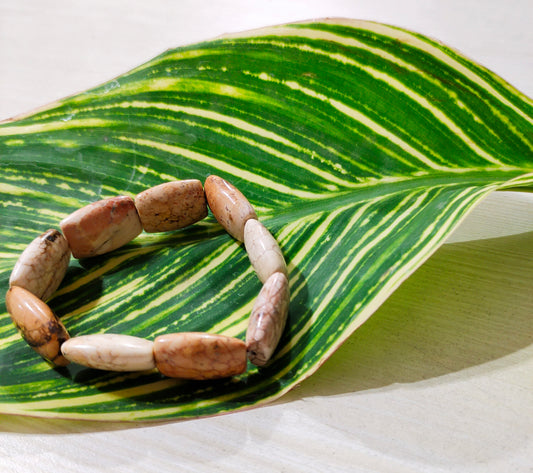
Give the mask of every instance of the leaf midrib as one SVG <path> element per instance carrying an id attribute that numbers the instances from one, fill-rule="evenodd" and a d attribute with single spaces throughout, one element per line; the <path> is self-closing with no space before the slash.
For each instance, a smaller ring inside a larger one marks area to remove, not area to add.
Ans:
<path id="1" fill-rule="evenodd" d="M 313 214 L 332 211 L 339 208 L 380 198 L 389 197 L 406 191 L 415 192 L 419 190 L 440 187 L 480 187 L 489 186 L 494 189 L 498 187 L 498 183 L 504 183 L 518 176 L 533 172 L 533 165 L 531 169 L 517 168 L 504 170 L 500 169 L 483 169 L 468 171 L 430 174 L 423 176 L 414 176 L 403 178 L 386 178 L 359 185 L 355 188 L 332 193 L 331 196 L 319 200 L 301 201 L 296 205 L 289 205 L 284 208 L 277 208 L 275 213 L 270 213 L 263 216 L 265 220 L 274 227 L 288 222 L 290 216 L 290 221 L 305 217 Z M 382 185 L 387 180 L 387 186 Z"/>

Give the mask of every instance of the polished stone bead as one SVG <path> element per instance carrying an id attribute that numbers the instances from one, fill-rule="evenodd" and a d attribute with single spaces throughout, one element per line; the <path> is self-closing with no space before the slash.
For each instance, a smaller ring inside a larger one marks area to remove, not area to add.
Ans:
<path id="1" fill-rule="evenodd" d="M 123 246 L 142 232 L 142 226 L 132 198 L 125 196 L 119 196 L 92 203 L 74 212 L 60 222 L 60 226 L 75 258 L 84 258 L 103 254 Z"/>
<path id="2" fill-rule="evenodd" d="M 69 338 L 68 332 L 60 321 L 55 315 L 47 304 L 30 292 L 23 288 L 12 286 L 8 291 L 6 295 L 6 306 L 13 322 L 27 343 L 38 353 L 48 361 L 56 365 L 61 366 L 68 364 L 68 360 L 63 357 L 60 350 L 61 345 Z"/>
<path id="3" fill-rule="evenodd" d="M 21 287 L 29 291 L 42 300 L 47 300 L 58 288 L 66 273 L 70 259 L 70 251 L 67 241 L 60 232 L 54 229 L 50 229 L 33 240 L 22 253 L 18 259 L 11 274 L 9 282 L 11 286 L 16 286 Z"/>
<path id="4" fill-rule="evenodd" d="M 223 378 L 243 373 L 247 365 L 246 345 L 243 341 L 235 338 L 220 335 L 197 332 L 182 332 L 158 336 L 154 342 L 154 353 L 156 365 L 159 371 L 166 376 L 177 378 L 200 380 Z"/>
<path id="5" fill-rule="evenodd" d="M 143 228 L 147 232 L 163 232 L 170 231 L 185 227 L 207 217 L 207 205 L 202 184 L 199 180 L 191 179 L 164 183 L 146 190 L 135 196 L 135 203 Z"/>
<path id="6" fill-rule="evenodd" d="M 90 368 L 113 371 L 142 371 L 154 369 L 155 363 L 153 353 L 153 342 L 142 338 L 120 334 L 93 334 L 74 337 L 65 342 L 61 348 L 64 357 L 71 361 Z"/>
<path id="7" fill-rule="evenodd" d="M 217 176 L 211 175 L 205 180 L 205 192 L 208 204 L 215 218 L 225 229 L 228 233 L 241 242 L 244 241 L 244 226 L 249 218 L 257 219 L 256 213 L 248 201 L 238 189 L 225 180 Z"/>
<path id="8" fill-rule="evenodd" d="M 278 344 L 286 324 L 288 313 L 290 297 L 289 290 L 289 284 L 285 274 L 277 272 L 270 276 L 263 286 L 254 304 L 249 321 L 246 337 L 246 342 L 248 353 L 248 357 L 252 363 L 258 366 L 263 366 L 269 361 Z"/>
<path id="9" fill-rule="evenodd" d="M 244 242 L 250 261 L 260 280 L 264 283 L 270 276 L 276 272 L 287 274 L 287 267 L 279 246 L 276 240 L 262 223 L 254 219 L 250 219 L 245 223 L 244 234 Z"/>

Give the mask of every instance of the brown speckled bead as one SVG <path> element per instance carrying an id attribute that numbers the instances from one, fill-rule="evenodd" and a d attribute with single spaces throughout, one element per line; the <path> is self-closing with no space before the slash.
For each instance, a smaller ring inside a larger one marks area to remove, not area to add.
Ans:
<path id="1" fill-rule="evenodd" d="M 200 380 L 223 378 L 239 374 L 245 371 L 247 363 L 246 344 L 241 340 L 227 336 L 196 332 L 182 332 L 158 336 L 154 342 L 154 356 L 157 369 L 163 374 L 169 377 Z"/>
<path id="2" fill-rule="evenodd" d="M 250 318 L 246 338 L 246 342 L 248 353 L 248 357 L 252 363 L 258 366 L 263 366 L 268 362 L 277 346 L 286 323 L 289 305 L 289 284 L 285 274 L 277 272 L 268 278 L 261 290 L 254 304 Z"/>
<path id="3" fill-rule="evenodd" d="M 59 286 L 65 275 L 67 270 L 70 258 L 70 251 L 67 241 L 59 231 L 52 228 L 33 240 L 23 252 L 17 261 L 10 277 L 10 286 L 16 286 L 21 287 L 29 291 L 42 300 L 48 299 L 55 291 Z"/>
<path id="4" fill-rule="evenodd" d="M 257 215 L 248 201 L 240 191 L 227 181 L 217 176 L 211 175 L 205 180 L 205 192 L 208 204 L 215 218 L 225 229 L 228 233 L 238 240 L 244 242 L 244 228 L 246 221 L 252 218 L 257 220 Z"/>
<path id="5" fill-rule="evenodd" d="M 142 227 L 133 199 L 126 196 L 119 196 L 92 203 L 74 212 L 60 222 L 60 226 L 75 258 L 84 258 L 107 253 L 126 244 L 142 232 Z"/>
<path id="6" fill-rule="evenodd" d="M 164 183 L 141 192 L 135 198 L 135 204 L 144 230 L 149 233 L 170 231 L 185 227 L 207 217 L 207 205 L 202 184 L 199 180 L 191 179 Z"/>
<path id="7" fill-rule="evenodd" d="M 46 303 L 25 289 L 13 285 L 8 291 L 6 295 L 6 305 L 8 310 L 15 325 L 27 343 L 44 358 L 55 365 L 62 366 L 67 365 L 68 361 L 62 355 L 60 350 L 61 344 L 69 338 L 68 332 Z"/>

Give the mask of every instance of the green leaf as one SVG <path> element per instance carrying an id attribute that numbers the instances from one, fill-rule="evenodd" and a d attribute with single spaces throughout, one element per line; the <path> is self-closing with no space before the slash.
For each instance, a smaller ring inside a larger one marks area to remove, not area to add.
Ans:
<path id="1" fill-rule="evenodd" d="M 261 369 L 251 366 L 243 376 L 216 382 L 188 382 L 164 378 L 156 373 L 109 373 L 72 366 L 53 370 L 20 339 L 4 310 L 0 317 L 0 412 L 39 416 L 109 420 L 142 420 L 212 415 L 257 405 L 276 398 L 313 373 L 445 239 L 477 202 L 494 189 L 533 186 L 533 103 L 497 76 L 439 43 L 410 32 L 380 24 L 345 20 L 329 20 L 266 28 L 172 50 L 99 87 L 55 103 L 0 126 L 0 285 L 7 291 L 9 274 L 19 254 L 31 240 L 86 203 L 120 194 L 131 195 L 170 179 L 204 178 L 215 173 L 235 184 L 250 199 L 260 218 L 279 241 L 290 268 L 291 301 L 288 325 L 271 366 Z M 192 330 L 215 332 L 243 338 L 253 301 L 260 288 L 243 249 L 211 217 L 185 230 L 157 235 L 142 234 L 130 244 L 110 254 L 88 260 L 72 261 L 64 283 L 49 302 L 72 335 L 109 332 L 152 338 L 163 333 Z"/>

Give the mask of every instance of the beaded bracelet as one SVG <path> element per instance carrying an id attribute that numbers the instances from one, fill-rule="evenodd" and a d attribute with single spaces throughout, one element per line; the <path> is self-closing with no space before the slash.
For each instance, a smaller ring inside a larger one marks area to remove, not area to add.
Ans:
<path id="1" fill-rule="evenodd" d="M 20 256 L 12 272 L 6 299 L 7 309 L 16 327 L 28 344 L 53 366 L 64 366 L 71 361 L 92 368 L 114 371 L 141 371 L 157 369 L 165 376 L 197 380 L 221 378 L 241 374 L 246 370 L 247 358 L 257 366 L 263 366 L 269 361 L 278 343 L 286 322 L 289 304 L 289 287 L 286 264 L 277 242 L 262 223 L 258 221 L 255 211 L 240 191 L 222 178 L 211 175 L 205 180 L 205 190 L 200 181 L 194 179 L 163 183 L 138 194 L 135 199 L 125 196 L 112 197 L 88 205 L 74 212 L 60 222 L 61 231 L 49 230 L 33 240 Z M 198 332 L 184 332 L 161 335 L 152 341 L 128 335 L 106 334 L 87 335 L 71 338 L 62 323 L 45 302 L 58 288 L 66 273 L 71 255 L 75 258 L 86 258 L 107 253 L 129 242 L 142 232 L 164 232 L 188 226 L 206 217 L 208 213 L 208 205 L 216 219 L 230 235 L 244 244 L 253 268 L 263 285 L 251 312 L 245 342 L 234 337 Z"/>

